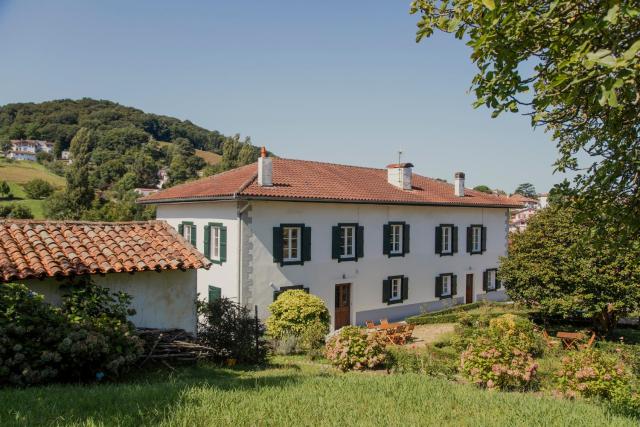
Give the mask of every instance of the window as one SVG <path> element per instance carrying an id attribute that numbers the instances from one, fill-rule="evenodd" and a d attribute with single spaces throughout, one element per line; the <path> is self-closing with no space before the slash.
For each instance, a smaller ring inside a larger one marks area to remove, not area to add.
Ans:
<path id="1" fill-rule="evenodd" d="M 403 247 L 402 241 L 403 235 L 403 224 L 391 224 L 390 254 L 398 254 L 402 253 Z"/>
<path id="2" fill-rule="evenodd" d="M 445 276 L 442 276 L 442 290 L 441 295 L 443 296 L 447 296 L 451 295 L 451 276 L 447 275 L 443 275 Z"/>
<path id="3" fill-rule="evenodd" d="M 221 288 L 214 286 L 209 285 L 208 290 L 208 301 L 211 302 L 221 297 Z"/>
<path id="4" fill-rule="evenodd" d="M 178 226 L 178 233 L 180 234 L 196 248 L 196 227 L 192 222 L 182 221 Z"/>
<path id="5" fill-rule="evenodd" d="M 450 226 L 442 226 L 442 239 L 441 241 L 442 253 L 446 254 L 452 252 L 452 237 L 451 239 L 452 231 L 452 227 Z"/>
<path id="6" fill-rule="evenodd" d="M 356 226 L 340 226 L 340 258 L 355 258 L 355 240 Z"/>
<path id="7" fill-rule="evenodd" d="M 212 259 L 216 260 L 220 260 L 220 250 L 221 232 L 221 228 L 218 226 L 214 226 L 210 228 L 211 238 L 211 244 L 210 248 Z"/>
<path id="8" fill-rule="evenodd" d="M 494 270 L 487 270 L 487 290 L 490 291 L 495 290 L 496 286 L 496 271 Z"/>
<path id="9" fill-rule="evenodd" d="M 471 252 L 478 253 L 476 252 L 481 252 L 481 240 L 482 228 L 478 226 L 473 226 L 472 229 L 472 237 Z"/>
<path id="10" fill-rule="evenodd" d="M 282 250 L 283 248 L 282 257 L 283 261 L 300 261 L 301 248 L 300 227 L 282 227 Z"/>
<path id="11" fill-rule="evenodd" d="M 401 299 L 402 279 L 401 277 L 395 277 L 390 279 L 391 281 L 391 288 L 390 301 L 396 301 Z"/>
<path id="12" fill-rule="evenodd" d="M 187 226 L 183 227 L 183 236 L 187 241 L 191 241 L 192 231 L 191 227 Z"/>

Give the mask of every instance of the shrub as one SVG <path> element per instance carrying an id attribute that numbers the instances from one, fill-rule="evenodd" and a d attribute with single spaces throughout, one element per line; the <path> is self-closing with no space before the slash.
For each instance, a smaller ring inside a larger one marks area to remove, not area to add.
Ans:
<path id="1" fill-rule="evenodd" d="M 0 206 L 0 218 L 25 219 L 32 219 L 33 215 L 31 211 L 28 207 L 21 205 L 13 203 L 9 204 Z"/>
<path id="2" fill-rule="evenodd" d="M 581 395 L 585 397 L 597 397 L 609 400 L 628 389 L 632 378 L 629 369 L 618 356 L 596 349 L 589 349 L 582 351 L 574 352 L 562 358 L 562 368 L 557 374 L 559 390 L 571 397 Z"/>
<path id="3" fill-rule="evenodd" d="M 436 348 L 426 347 L 418 349 L 409 349 L 398 346 L 387 347 L 387 360 L 386 364 L 389 372 L 398 373 L 418 373 L 436 377 L 440 377 L 452 380 L 457 372 L 456 355 Z"/>
<path id="4" fill-rule="evenodd" d="M 303 350 L 307 350 L 321 347 L 324 341 L 324 336 L 328 333 L 330 317 L 323 300 L 317 296 L 309 294 L 302 290 L 288 290 L 280 295 L 269 307 L 270 315 L 265 322 L 269 336 L 277 340 L 290 336 L 297 337 Z"/>
<path id="5" fill-rule="evenodd" d="M 326 342 L 325 353 L 326 358 L 343 371 L 353 369 L 357 370 L 372 369 L 382 366 L 386 360 L 385 343 L 384 339 L 377 334 L 367 334 L 359 328 L 354 326 L 348 326 L 341 329 Z"/>
<path id="6" fill-rule="evenodd" d="M 198 301 L 197 306 L 199 320 L 198 325 L 198 339 L 202 344 L 215 350 L 214 360 L 221 362 L 227 359 L 235 359 L 241 363 L 264 363 L 267 355 L 267 345 L 264 338 L 265 330 L 264 325 L 253 316 L 248 308 L 227 298 L 219 298 L 209 301 Z"/>
<path id="7" fill-rule="evenodd" d="M 125 294 L 109 294 L 108 290 L 85 281 L 68 289 L 69 293 L 63 296 L 62 306 L 58 308 L 46 303 L 41 295 L 35 294 L 22 284 L 4 284 L 0 289 L 0 384 L 28 385 L 56 381 L 83 381 L 119 375 L 139 357 L 142 351 L 142 341 L 135 335 L 133 325 L 126 320 L 127 308 L 131 298 Z"/>
<path id="8" fill-rule="evenodd" d="M 31 199 L 43 199 L 50 196 L 55 190 L 53 186 L 48 182 L 42 179 L 37 178 L 29 181 L 23 185 L 25 192 Z"/>
<path id="9" fill-rule="evenodd" d="M 490 320 L 487 328 L 481 328 L 477 330 L 467 329 L 471 334 L 464 335 L 461 341 L 468 344 L 465 351 L 461 355 L 461 371 L 467 379 L 478 385 L 486 387 L 507 390 L 522 390 L 531 388 L 536 385 L 536 377 L 538 365 L 534 362 L 531 353 L 541 354 L 542 346 L 530 321 L 511 314 L 507 314 Z"/>

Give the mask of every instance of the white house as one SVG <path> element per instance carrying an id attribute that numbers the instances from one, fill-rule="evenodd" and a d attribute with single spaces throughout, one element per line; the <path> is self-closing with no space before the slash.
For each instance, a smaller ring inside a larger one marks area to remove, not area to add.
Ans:
<path id="1" fill-rule="evenodd" d="M 248 305 L 257 305 L 261 317 L 268 316 L 268 306 L 284 289 L 301 288 L 323 298 L 332 315 L 334 328 L 386 317 L 392 320 L 445 306 L 484 299 L 507 299 L 495 275 L 499 257 L 506 254 L 509 208 L 517 206 L 504 198 L 464 188 L 464 174 L 457 172 L 454 185 L 414 174 L 410 163 L 389 165 L 386 170 L 298 160 L 267 158 L 263 149 L 263 156 L 255 163 L 161 191 L 140 199 L 140 203 L 157 204 L 157 217 L 170 223 L 214 263 L 210 271 L 198 270 L 198 292 L 205 297 L 229 297 Z"/>
<path id="2" fill-rule="evenodd" d="M 54 304 L 59 303 L 70 278 L 89 275 L 94 283 L 107 287 L 113 291 L 124 291 L 133 297 L 132 307 L 137 313 L 130 318 L 136 326 L 165 329 L 178 328 L 192 332 L 196 331 L 196 269 L 209 267 L 210 263 L 169 225 L 161 221 L 111 223 L 21 220 L 1 220 L 0 225 L 0 287 L 4 281 L 23 283 L 34 291 L 45 296 L 45 300 Z"/>
<path id="3" fill-rule="evenodd" d="M 36 161 L 37 157 L 36 156 L 37 152 L 44 151 L 50 154 L 53 150 L 54 143 L 48 141 L 34 140 L 11 140 L 12 148 L 7 157 L 17 160 L 21 160 Z"/>

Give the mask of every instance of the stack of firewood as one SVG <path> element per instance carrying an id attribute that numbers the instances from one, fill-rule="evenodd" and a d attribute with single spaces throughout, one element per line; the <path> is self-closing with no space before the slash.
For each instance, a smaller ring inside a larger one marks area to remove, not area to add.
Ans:
<path id="1" fill-rule="evenodd" d="M 195 363 L 197 360 L 211 357 L 215 355 L 215 350 L 197 343 L 193 335 L 181 329 L 137 329 L 138 336 L 145 342 L 145 350 L 141 358 L 140 366 L 151 361 L 159 362 L 170 367 L 169 362 L 184 363 Z"/>

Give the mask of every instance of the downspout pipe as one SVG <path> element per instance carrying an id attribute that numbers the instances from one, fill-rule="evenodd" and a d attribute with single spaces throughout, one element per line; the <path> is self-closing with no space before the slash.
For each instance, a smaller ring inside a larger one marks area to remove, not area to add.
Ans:
<path id="1" fill-rule="evenodd" d="M 238 260 L 238 275 L 237 279 L 238 287 L 238 304 L 244 305 L 243 297 L 242 292 L 242 282 L 243 260 L 243 251 L 242 244 L 243 240 L 242 223 L 242 216 L 250 206 L 248 202 L 244 206 L 240 207 L 240 202 L 238 202 L 238 240 L 237 244 Z"/>

